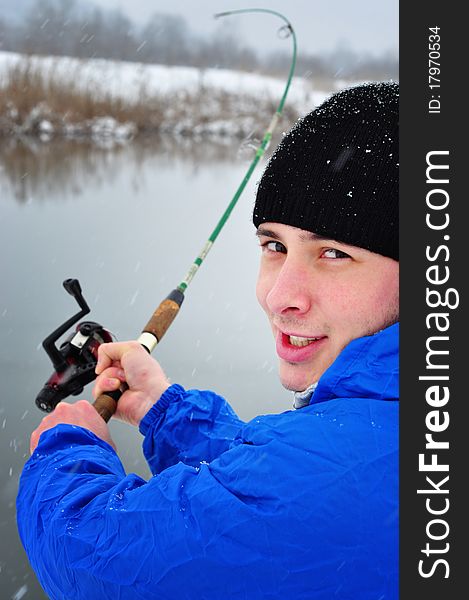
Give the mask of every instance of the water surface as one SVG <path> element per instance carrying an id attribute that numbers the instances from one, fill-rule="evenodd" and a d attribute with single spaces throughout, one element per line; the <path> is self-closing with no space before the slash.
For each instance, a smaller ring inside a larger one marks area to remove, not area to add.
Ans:
<path id="1" fill-rule="evenodd" d="M 98 321 L 111 330 L 119 340 L 136 338 L 159 302 L 181 281 L 240 183 L 254 154 L 250 143 L 219 145 L 200 143 L 158 141 L 153 139 L 124 146 L 98 147 L 76 142 L 4 142 L 0 147 L 0 250 L 1 272 L 0 315 L 0 373 L 3 386 L 0 402 L 1 499 L 0 534 L 0 586 L 3 598 L 39 599 L 45 597 L 34 577 L 18 539 L 15 518 L 15 501 L 19 476 L 29 453 L 29 435 L 43 416 L 33 403 L 36 395 L 51 373 L 51 363 L 40 345 L 45 336 L 78 310 L 74 300 L 61 288 L 64 278 L 78 277 L 92 313 L 85 318 Z M 180 313 L 154 354 L 172 381 L 190 388 L 211 388 L 227 398 L 243 420 L 260 414 L 291 409 L 291 395 L 278 384 L 274 347 L 269 327 L 254 295 L 259 250 L 250 218 L 256 185 L 265 163 L 260 164 L 253 175 L 232 216 L 188 290 Z M 134 429 L 116 422 L 110 425 L 126 469 L 148 478 L 149 472 L 141 453 L 141 436 Z M 91 399 L 89 384 L 81 397 Z"/>

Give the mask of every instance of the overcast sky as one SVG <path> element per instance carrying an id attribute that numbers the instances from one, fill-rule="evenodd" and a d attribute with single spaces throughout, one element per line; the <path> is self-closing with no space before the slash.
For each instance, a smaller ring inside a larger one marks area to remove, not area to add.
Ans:
<path id="1" fill-rule="evenodd" d="M 239 9 L 251 7 L 271 9 L 284 14 L 291 22 L 296 31 L 300 53 L 317 54 L 332 51 L 339 47 L 378 55 L 388 51 L 398 54 L 399 20 L 399 0 L 75 0 L 77 6 L 89 6 L 93 4 L 106 9 L 119 9 L 137 24 L 144 24 L 155 12 L 176 14 L 184 17 L 191 32 L 201 35 L 210 35 L 222 25 L 240 35 L 242 42 L 257 51 L 263 48 L 270 51 L 284 49 L 286 43 L 278 39 L 277 31 L 281 23 L 279 19 L 266 15 L 238 15 L 218 21 L 213 18 L 214 13 L 232 9 Z M 0 18 L 18 22 L 36 0 L 0 0 Z"/>
<path id="2" fill-rule="evenodd" d="M 209 34 L 215 30 L 217 23 L 213 18 L 214 13 L 226 10 L 252 7 L 267 8 L 283 13 L 292 23 L 298 38 L 299 51 L 313 54 L 333 50 L 340 45 L 354 50 L 380 54 L 389 50 L 398 55 L 398 0 L 164 0 L 93 0 L 94 4 L 107 8 L 119 8 L 133 20 L 138 23 L 144 23 L 155 11 L 183 15 L 192 31 L 201 34 Z M 261 15 L 244 15 L 230 17 L 230 25 L 236 29 L 247 44 L 255 49 L 259 49 L 259 42 L 267 49 L 282 49 L 282 44 L 276 34 L 280 21 L 273 17 Z"/>

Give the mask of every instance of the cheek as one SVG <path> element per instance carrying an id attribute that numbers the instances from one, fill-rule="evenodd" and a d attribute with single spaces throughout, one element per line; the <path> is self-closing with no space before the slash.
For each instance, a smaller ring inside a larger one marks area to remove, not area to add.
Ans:
<path id="1" fill-rule="evenodd" d="M 399 306 L 399 273 L 398 268 L 393 268 L 395 265 L 391 265 L 383 274 L 377 285 L 370 290 L 370 302 L 374 305 L 376 312 L 381 308 L 381 312 L 395 312 Z"/>
<path id="2" fill-rule="evenodd" d="M 318 296 L 320 299 L 323 310 L 330 315 L 334 315 L 334 319 L 343 320 L 348 320 L 351 314 L 355 314 L 359 313 L 367 293 L 361 286 L 354 285 L 354 282 L 342 282 L 336 281 L 332 284 L 318 291 Z"/>
<path id="3" fill-rule="evenodd" d="M 369 282 L 369 285 L 363 285 L 360 290 L 356 291 L 354 297 L 350 299 L 350 305 L 342 309 L 350 316 L 350 306 L 354 308 L 354 314 L 353 319 L 357 325 L 360 324 L 368 333 L 377 331 L 395 322 L 399 319 L 399 286 L 398 277 L 383 277 L 377 281 Z"/>
<path id="4" fill-rule="evenodd" d="M 347 331 L 351 331 L 373 330 L 375 326 L 379 329 L 382 325 L 386 325 L 398 319 L 399 309 L 399 294 L 398 277 L 389 277 L 378 281 L 374 279 L 373 281 L 356 279 L 345 285 L 337 283 L 331 287 L 329 297 L 324 296 L 322 306 L 331 321 Z"/>

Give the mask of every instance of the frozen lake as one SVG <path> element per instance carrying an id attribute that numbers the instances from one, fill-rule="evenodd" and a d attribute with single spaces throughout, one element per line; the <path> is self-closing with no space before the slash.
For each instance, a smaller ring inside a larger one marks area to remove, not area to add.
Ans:
<path id="1" fill-rule="evenodd" d="M 0 297 L 0 373 L 3 386 L 0 402 L 1 510 L 0 525 L 0 584 L 3 599 L 37 599 L 45 597 L 34 577 L 18 538 L 15 519 L 15 501 L 19 476 L 29 453 L 29 435 L 44 415 L 33 404 L 36 395 L 53 370 L 41 344 L 43 338 L 78 310 L 76 303 L 62 288 L 63 279 L 77 277 L 92 312 L 84 319 L 95 320 L 111 330 L 119 340 L 136 338 L 158 304 L 182 279 L 223 212 L 245 174 L 255 151 L 246 143 L 227 146 L 158 143 L 154 140 L 109 149 L 71 142 L 4 144 L 0 147 L 1 292 Z M 251 219 L 256 183 L 265 165 L 264 161 L 256 169 L 233 214 L 187 292 L 182 310 L 154 354 L 172 381 L 190 388 L 211 388 L 227 398 L 243 420 L 262 413 L 290 410 L 292 397 L 278 384 L 274 346 L 268 324 L 254 296 L 259 251 Z M 149 472 L 141 455 L 141 435 L 126 425 L 110 423 L 126 469 L 148 478 Z M 81 397 L 91 399 L 90 384 Z"/>

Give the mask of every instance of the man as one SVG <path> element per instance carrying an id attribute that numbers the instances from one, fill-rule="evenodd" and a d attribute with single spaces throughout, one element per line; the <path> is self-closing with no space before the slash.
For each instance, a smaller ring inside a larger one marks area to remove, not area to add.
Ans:
<path id="1" fill-rule="evenodd" d="M 106 426 L 88 402 L 61 403 L 31 436 L 32 455 L 22 474 L 17 506 L 20 535 L 38 577 L 50 598 L 201 599 L 397 599 L 398 591 L 398 86 L 390 82 L 357 86 L 338 93 L 298 123 L 284 139 L 267 166 L 258 189 L 253 217 L 262 250 L 257 296 L 273 327 L 282 384 L 295 392 L 295 410 L 242 423 L 224 400 L 211 391 L 184 390 L 180 385 L 170 385 L 158 363 L 134 341 L 101 345 L 94 396 L 127 382 L 129 388 L 120 399 L 116 416 L 139 427 L 144 437 L 143 450 L 155 476 L 149 481 L 124 473 Z"/>

